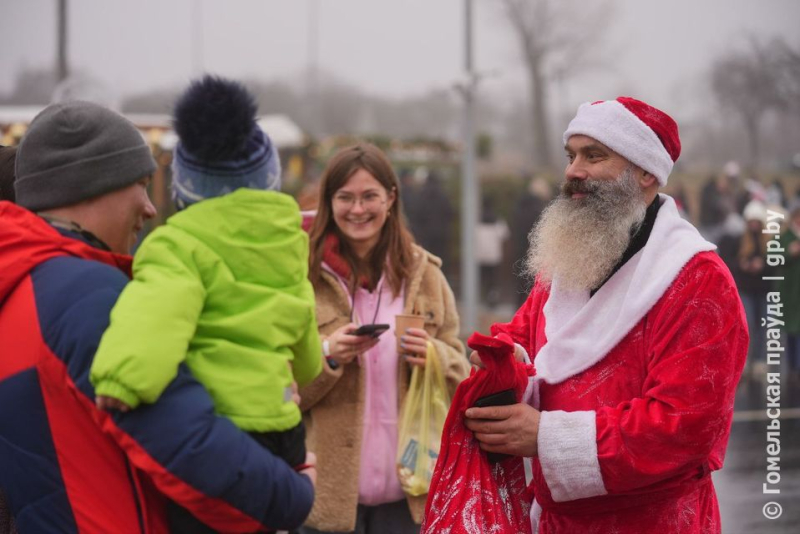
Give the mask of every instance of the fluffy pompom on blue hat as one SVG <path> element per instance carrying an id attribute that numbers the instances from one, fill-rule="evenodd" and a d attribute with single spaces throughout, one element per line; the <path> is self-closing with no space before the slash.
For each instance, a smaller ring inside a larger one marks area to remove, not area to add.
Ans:
<path id="1" fill-rule="evenodd" d="M 174 150 L 172 168 L 173 172 L 172 183 L 173 198 L 179 210 L 201 200 L 225 195 L 243 187 L 266 190 L 279 190 L 281 169 L 278 153 L 274 144 L 256 123 L 257 107 L 254 97 L 242 84 L 206 74 L 202 79 L 192 82 L 176 103 L 173 120 L 179 140 Z"/>

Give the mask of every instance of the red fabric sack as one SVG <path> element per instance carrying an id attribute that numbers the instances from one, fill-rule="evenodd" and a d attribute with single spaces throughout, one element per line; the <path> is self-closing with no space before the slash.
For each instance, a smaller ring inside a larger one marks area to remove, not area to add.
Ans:
<path id="1" fill-rule="evenodd" d="M 443 430 L 440 454 L 433 473 L 420 534 L 434 534 L 444 532 L 452 534 L 531 534 L 529 513 L 532 496 L 526 486 L 522 457 L 513 456 L 494 464 L 490 463 L 471 432 L 464 424 L 464 413 L 479 398 L 508 389 L 513 389 L 520 402 L 533 367 L 516 361 L 514 357 L 514 344 L 506 334 L 500 334 L 497 339 L 473 332 L 468 341 L 468 346 L 479 353 L 485 369 L 473 370 L 470 376 L 456 390 Z"/>

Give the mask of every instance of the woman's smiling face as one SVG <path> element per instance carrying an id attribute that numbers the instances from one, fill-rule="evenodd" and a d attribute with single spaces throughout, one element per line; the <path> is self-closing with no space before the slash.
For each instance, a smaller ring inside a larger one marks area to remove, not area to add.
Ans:
<path id="1" fill-rule="evenodd" d="M 379 181 L 367 170 L 360 168 L 348 179 L 344 186 L 339 189 L 333 194 L 331 207 L 335 223 L 348 243 L 361 258 L 367 255 L 379 241 L 381 231 L 395 200 L 395 191 L 387 191 Z"/>

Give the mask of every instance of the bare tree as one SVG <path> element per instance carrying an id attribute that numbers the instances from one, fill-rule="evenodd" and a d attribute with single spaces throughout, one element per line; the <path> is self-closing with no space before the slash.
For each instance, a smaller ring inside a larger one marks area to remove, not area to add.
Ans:
<path id="1" fill-rule="evenodd" d="M 781 39 L 772 42 L 773 54 L 773 67 L 776 77 L 776 85 L 779 96 L 789 111 L 793 112 L 796 115 L 800 115 L 800 47 L 796 48 L 792 48 L 785 40 Z"/>
<path id="2" fill-rule="evenodd" d="M 580 2 L 572 0 L 504 0 L 508 20 L 519 42 L 528 75 L 533 135 L 533 153 L 539 166 L 552 168 L 552 139 L 548 117 L 549 84 L 557 80 L 563 80 L 597 64 L 600 38 L 609 25 L 613 15 L 610 2 Z"/>
<path id="3" fill-rule="evenodd" d="M 775 40 L 766 45 L 761 44 L 755 39 L 751 39 L 749 48 L 743 51 L 730 52 L 713 63 L 711 70 L 711 87 L 721 107 L 729 110 L 740 117 L 747 137 L 749 149 L 749 165 L 754 169 L 759 166 L 761 149 L 760 143 L 761 125 L 766 115 L 771 111 L 776 111 L 797 109 L 797 100 L 800 95 L 800 53 L 794 50 L 783 40 Z"/>

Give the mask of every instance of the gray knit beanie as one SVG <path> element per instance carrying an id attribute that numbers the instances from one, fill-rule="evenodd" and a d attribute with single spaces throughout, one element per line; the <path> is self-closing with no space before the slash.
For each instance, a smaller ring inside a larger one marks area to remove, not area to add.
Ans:
<path id="1" fill-rule="evenodd" d="M 0 146 L 0 200 L 7 200 L 15 203 L 15 193 L 14 189 L 15 173 L 16 147 L 6 146 Z"/>
<path id="2" fill-rule="evenodd" d="M 71 205 L 127 186 L 155 172 L 156 165 L 149 148 L 140 133 L 132 123 L 122 116 L 104 107 L 89 102 L 73 101 L 50 105 L 35 117 L 19 145 L 16 160 L 16 203 L 32 211 L 39 211 Z"/>

